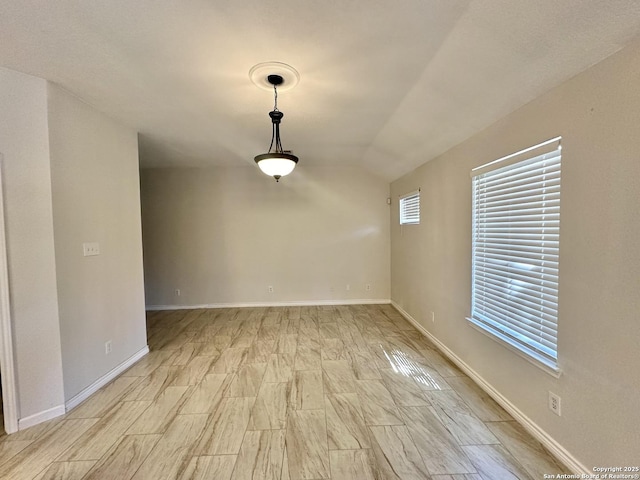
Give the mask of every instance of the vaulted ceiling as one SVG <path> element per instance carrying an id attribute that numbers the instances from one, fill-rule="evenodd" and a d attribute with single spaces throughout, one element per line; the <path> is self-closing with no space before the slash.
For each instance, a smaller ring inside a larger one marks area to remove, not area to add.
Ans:
<path id="1" fill-rule="evenodd" d="M 0 0 L 0 65 L 56 82 L 88 103 L 139 132 L 141 166 L 252 165 L 254 155 L 265 152 L 271 139 L 268 112 L 273 106 L 273 95 L 251 83 L 248 72 L 253 65 L 271 60 L 290 64 L 300 72 L 300 83 L 292 90 L 279 94 L 279 107 L 285 114 L 282 127 L 283 145 L 300 157 L 300 165 L 359 165 L 391 181 L 452 147 L 565 80 L 615 52 L 640 33 L 640 3 L 636 0 L 284 0 L 273 1 L 169 0 Z"/>

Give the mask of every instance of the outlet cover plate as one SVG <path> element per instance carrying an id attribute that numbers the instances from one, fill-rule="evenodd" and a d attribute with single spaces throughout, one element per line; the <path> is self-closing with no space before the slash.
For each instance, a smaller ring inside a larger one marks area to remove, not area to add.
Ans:
<path id="1" fill-rule="evenodd" d="M 553 392 L 549 391 L 548 404 L 549 409 L 554 413 L 559 416 L 561 416 L 561 397 Z"/>

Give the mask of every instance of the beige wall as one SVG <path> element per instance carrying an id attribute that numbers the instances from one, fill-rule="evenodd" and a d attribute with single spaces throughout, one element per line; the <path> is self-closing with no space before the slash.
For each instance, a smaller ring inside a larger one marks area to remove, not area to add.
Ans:
<path id="1" fill-rule="evenodd" d="M 0 68 L 0 138 L 12 325 L 17 382 L 18 417 L 27 423 L 38 422 L 62 411 L 65 402 L 146 345 L 142 265 L 137 138 L 135 131 L 117 125 L 95 110 L 42 79 Z M 104 253 L 98 257 L 82 257 L 82 242 L 99 241 Z M 113 352 L 107 357 L 104 353 L 104 342 L 107 338 L 113 341 Z"/>
<path id="2" fill-rule="evenodd" d="M 636 43 L 534 101 L 494 125 L 392 184 L 392 298 L 586 467 L 637 465 L 640 448 L 640 356 L 637 349 L 640 336 L 640 87 L 640 43 Z M 563 136 L 560 277 L 559 362 L 564 374 L 557 380 L 470 327 L 464 319 L 470 314 L 471 272 L 471 168 L 558 135 Z M 398 225 L 397 195 L 422 187 L 422 224 L 403 228 Z M 547 408 L 547 393 L 550 389 L 562 397 L 562 417 L 556 417 Z M 430 312 L 435 311 L 436 323 L 430 321 Z"/>
<path id="3" fill-rule="evenodd" d="M 22 419 L 63 405 L 63 387 L 54 248 L 47 115 L 47 86 L 45 80 L 0 68 L 0 150 L 4 158 L 2 166 L 9 282 L 17 382 L 18 414 Z"/>
<path id="4" fill-rule="evenodd" d="M 138 161 L 137 134 L 133 129 L 123 127 L 55 85 L 49 84 L 48 107 L 56 266 L 65 397 L 67 401 L 146 346 Z M 100 256 L 83 257 L 83 242 L 99 242 Z M 112 353 L 105 355 L 105 343 L 109 339 L 112 343 Z"/>
<path id="5" fill-rule="evenodd" d="M 300 166 L 289 176 L 277 183 L 263 174 L 255 167 L 192 169 L 146 169 L 141 172 L 146 294 L 147 305 L 186 305 L 369 300 L 389 299 L 389 230 L 388 183 L 357 168 L 313 168 L 304 166 L 302 157 Z M 268 285 L 274 286 L 274 293 L 268 293 Z M 175 295 L 175 289 L 181 289 L 181 297 Z M 370 292 L 365 289 L 366 283 L 371 285 Z"/>

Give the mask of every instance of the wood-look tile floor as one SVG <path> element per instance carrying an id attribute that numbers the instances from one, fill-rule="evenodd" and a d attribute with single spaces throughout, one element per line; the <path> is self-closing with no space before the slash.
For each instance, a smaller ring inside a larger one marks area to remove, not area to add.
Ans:
<path id="1" fill-rule="evenodd" d="M 171 479 L 260 480 L 392 480 L 484 480 L 541 479 L 545 473 L 568 473 L 500 407 L 442 355 L 389 305 L 198 310 L 154 312 L 148 314 L 149 355 L 65 416 L 0 439 L 0 478 L 15 480 L 152 480 Z"/>

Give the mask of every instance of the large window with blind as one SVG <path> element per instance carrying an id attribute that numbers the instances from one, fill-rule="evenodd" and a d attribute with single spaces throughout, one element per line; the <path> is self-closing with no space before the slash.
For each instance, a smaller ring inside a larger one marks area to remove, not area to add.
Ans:
<path id="1" fill-rule="evenodd" d="M 420 190 L 418 190 L 407 194 L 400 197 L 399 208 L 399 217 L 401 225 L 410 224 L 420 224 Z"/>
<path id="2" fill-rule="evenodd" d="M 472 170 L 472 303 L 470 323 L 551 373 L 559 372 L 557 348 L 561 167 L 560 138 L 556 138 Z"/>

